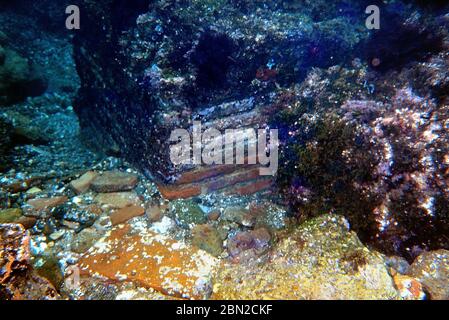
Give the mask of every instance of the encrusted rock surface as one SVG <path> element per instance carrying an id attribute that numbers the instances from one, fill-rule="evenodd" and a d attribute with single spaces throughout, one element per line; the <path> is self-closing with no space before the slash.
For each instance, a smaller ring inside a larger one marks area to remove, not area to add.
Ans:
<path id="1" fill-rule="evenodd" d="M 211 289 L 210 277 L 218 262 L 215 258 L 203 251 L 147 230 L 134 230 L 128 225 L 123 225 L 113 229 L 105 238 L 98 241 L 79 261 L 79 266 L 83 272 L 87 272 L 91 277 L 105 277 L 114 282 L 132 282 L 149 289 L 153 289 L 167 295 L 182 298 L 189 298 L 193 299 L 206 298 L 210 295 Z"/>
<path id="2" fill-rule="evenodd" d="M 343 218 L 338 216 L 326 215 L 307 222 L 298 228 L 277 244 L 267 258 L 258 262 L 253 261 L 251 265 L 222 262 L 218 275 L 214 280 L 214 292 L 211 298 L 220 299 L 348 299 L 398 299 L 399 297 L 385 265 L 383 256 L 364 247 L 353 231 L 349 231 L 348 222 Z"/>
<path id="3" fill-rule="evenodd" d="M 46 299 L 52 300 L 60 298 L 58 293 L 48 280 L 39 276 L 33 269 L 30 264 L 30 235 L 21 225 L 13 224 L 0 224 L 0 299 L 24 300 L 37 299 L 39 300 Z"/>

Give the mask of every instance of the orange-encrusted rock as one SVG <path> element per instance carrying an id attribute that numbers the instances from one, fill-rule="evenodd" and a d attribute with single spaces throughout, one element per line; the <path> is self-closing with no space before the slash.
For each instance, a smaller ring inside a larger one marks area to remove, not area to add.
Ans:
<path id="1" fill-rule="evenodd" d="M 21 224 L 0 224 L 0 300 L 29 300 L 58 299 L 60 297 L 56 290 L 47 279 L 39 276 L 33 269 L 30 264 L 30 235 Z"/>
<path id="2" fill-rule="evenodd" d="M 145 213 L 145 209 L 143 207 L 139 206 L 129 206 L 131 207 L 126 207 L 118 210 L 114 212 L 110 215 L 111 222 L 113 226 L 123 223 L 135 217 L 141 216 Z"/>
<path id="3" fill-rule="evenodd" d="M 93 181 L 98 175 L 98 173 L 93 171 L 88 171 L 79 178 L 75 180 L 71 181 L 70 186 L 77 194 L 80 194 L 85 192 L 88 191 Z"/>
<path id="4" fill-rule="evenodd" d="M 137 175 L 129 173 L 117 171 L 108 171 L 98 176 L 92 181 L 91 188 L 93 190 L 100 193 L 108 193 L 113 192 L 128 191 L 133 189 L 137 185 L 138 181 Z"/>
<path id="5" fill-rule="evenodd" d="M 211 285 L 210 280 L 217 262 L 215 258 L 203 251 L 167 237 L 150 231 L 132 230 L 131 225 L 122 225 L 113 229 L 106 237 L 100 240 L 80 259 L 79 264 L 82 273 L 94 277 L 106 278 L 115 282 L 132 282 L 144 287 L 156 290 L 166 295 L 192 299 L 200 299 L 207 298 L 211 292 Z"/>
<path id="6" fill-rule="evenodd" d="M 426 296 L 423 290 L 422 284 L 414 278 L 407 276 L 398 274 L 393 277 L 395 286 L 399 292 L 401 298 L 408 300 L 418 300 L 416 299 L 423 300 Z"/>

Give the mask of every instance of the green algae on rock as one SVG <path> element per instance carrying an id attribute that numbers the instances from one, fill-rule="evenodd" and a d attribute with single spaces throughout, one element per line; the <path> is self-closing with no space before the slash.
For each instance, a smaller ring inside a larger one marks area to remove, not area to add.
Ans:
<path id="1" fill-rule="evenodd" d="M 169 209 L 171 213 L 175 218 L 178 225 L 184 228 L 189 228 L 196 224 L 202 224 L 206 222 L 207 218 L 206 214 L 202 211 L 199 205 L 193 200 L 177 200 L 170 203 L 170 207 Z"/>

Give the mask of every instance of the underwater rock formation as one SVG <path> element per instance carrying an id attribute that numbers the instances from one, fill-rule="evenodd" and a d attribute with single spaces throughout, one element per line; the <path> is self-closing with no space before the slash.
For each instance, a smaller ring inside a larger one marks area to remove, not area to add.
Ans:
<path id="1" fill-rule="evenodd" d="M 426 289 L 429 294 L 431 299 L 438 300 L 449 300 L 449 250 L 437 250 L 430 252 L 425 252 L 416 259 L 410 268 L 409 274 L 419 280 Z"/>
<path id="2" fill-rule="evenodd" d="M 366 69 L 342 70 L 330 70 L 310 73 L 306 82 L 292 91 L 288 102 L 293 107 L 277 115 L 274 122 L 286 126 L 282 161 L 286 164 L 279 176 L 279 185 L 288 202 L 296 209 L 300 218 L 312 216 L 331 210 L 346 216 L 362 240 L 375 246 L 384 252 L 401 255 L 411 261 L 423 251 L 449 247 L 448 192 L 447 159 L 449 138 L 446 132 L 449 106 L 443 93 L 448 81 L 433 82 L 432 79 L 447 79 L 447 69 L 441 61 L 447 61 L 447 53 L 436 54 L 432 59 L 441 63 L 414 63 L 400 72 L 392 71 L 369 84 L 373 76 Z M 328 82 L 329 74 L 338 75 Z M 355 81 L 361 74 L 365 80 Z M 425 79 L 422 83 L 415 79 Z"/>
<path id="3" fill-rule="evenodd" d="M 289 84 L 302 79 L 310 68 L 348 61 L 352 50 L 367 33 L 358 33 L 353 27 L 354 21 L 347 15 L 337 15 L 328 8 L 326 19 L 315 21 L 300 10 L 281 10 L 273 15 L 275 8 L 258 3 L 250 15 L 233 7 L 234 1 L 217 2 L 199 1 L 186 7 L 175 1 L 155 1 L 145 8 L 142 1 L 124 6 L 121 0 L 94 1 L 84 0 L 81 5 L 85 8 L 84 26 L 75 36 L 75 57 L 82 84 L 75 105 L 86 141 L 106 152 L 120 155 L 160 183 L 163 195 L 169 199 L 190 197 L 231 186 L 231 191 L 242 195 L 263 190 L 271 186 L 272 180 L 255 177 L 254 166 L 246 168 L 228 167 L 173 166 L 169 158 L 169 138 L 173 128 L 185 128 L 191 130 L 193 120 L 206 122 L 205 126 L 224 130 L 228 128 L 265 128 L 267 116 L 278 84 Z M 115 19 L 113 14 L 119 10 L 127 19 Z M 174 189 L 164 184 L 175 184 Z M 213 177 L 221 177 L 215 182 Z"/>

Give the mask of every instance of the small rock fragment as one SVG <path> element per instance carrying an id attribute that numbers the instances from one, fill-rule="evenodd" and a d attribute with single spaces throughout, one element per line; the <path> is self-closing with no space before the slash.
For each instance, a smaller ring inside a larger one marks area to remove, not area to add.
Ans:
<path id="1" fill-rule="evenodd" d="M 406 300 L 423 300 L 426 296 L 423 290 L 421 283 L 415 279 L 411 277 L 397 274 L 399 275 L 394 276 L 393 279 L 396 287 L 401 297 Z"/>
<path id="2" fill-rule="evenodd" d="M 84 253 L 89 249 L 90 249 L 95 242 L 102 236 L 102 234 L 94 228 L 86 228 L 79 233 L 74 240 L 71 247 L 72 251 L 73 251 L 80 254 Z"/>
<path id="3" fill-rule="evenodd" d="M 26 229 L 30 229 L 34 227 L 37 221 L 37 219 L 33 217 L 29 217 L 23 216 L 17 220 L 16 223 L 21 224 Z"/>
<path id="4" fill-rule="evenodd" d="M 89 190 L 90 187 L 93 181 L 98 175 L 98 173 L 93 171 L 88 171 L 79 178 L 75 180 L 71 181 L 70 186 L 77 194 L 81 194 Z"/>
<path id="5" fill-rule="evenodd" d="M 188 229 L 193 225 L 198 224 L 202 224 L 206 222 L 206 216 L 198 204 L 194 200 L 190 199 L 191 200 L 179 200 L 170 202 L 170 210 L 174 217 L 176 222 L 179 226 L 183 228 Z"/>
<path id="6" fill-rule="evenodd" d="M 66 196 L 56 196 L 58 197 L 46 198 L 40 198 L 28 200 L 27 203 L 30 207 L 36 211 L 42 211 L 56 207 L 65 203 L 69 200 Z"/>
<path id="7" fill-rule="evenodd" d="M 233 237 L 228 240 L 227 248 L 230 255 L 235 261 L 244 261 L 256 258 L 266 252 L 269 248 L 271 237 L 270 233 L 264 228 L 260 228 L 255 230 L 244 232 L 239 232 Z"/>
<path id="8" fill-rule="evenodd" d="M 25 193 L 32 195 L 37 194 L 43 191 L 40 188 L 36 187 L 32 187 L 31 189 L 27 190 L 27 192 Z"/>
<path id="9" fill-rule="evenodd" d="M 255 225 L 256 221 L 256 217 L 253 213 L 248 210 L 244 208 L 236 207 L 227 207 L 222 215 L 222 219 L 237 223 L 243 226 L 248 227 L 252 227 Z"/>
<path id="10" fill-rule="evenodd" d="M 63 237 L 65 232 L 64 230 L 59 230 L 55 232 L 53 232 L 53 233 L 49 235 L 49 238 L 54 241 L 56 241 Z"/>
<path id="11" fill-rule="evenodd" d="M 211 221 L 217 221 L 220 217 L 220 211 L 216 210 L 211 211 L 208 215 L 208 219 Z"/>
<path id="12" fill-rule="evenodd" d="M 2 210 L 0 212 L 0 224 L 3 223 L 13 223 L 20 219 L 22 216 L 22 210 L 18 208 L 10 208 L 12 209 L 8 209 Z"/>
<path id="13" fill-rule="evenodd" d="M 146 215 L 149 221 L 152 223 L 160 221 L 163 217 L 165 213 L 166 207 L 167 206 L 153 205 L 151 206 L 145 210 Z"/>
<path id="14" fill-rule="evenodd" d="M 141 206 L 141 201 L 138 196 L 135 192 L 115 192 L 113 193 L 101 193 L 97 195 L 93 200 L 99 204 L 107 206 L 113 209 L 121 209 L 130 206 Z"/>
<path id="15" fill-rule="evenodd" d="M 142 216 L 145 212 L 144 208 L 140 206 L 129 206 L 131 207 L 126 207 L 122 209 L 120 209 L 112 213 L 110 216 L 111 221 L 113 226 L 123 223 L 135 217 Z"/>
<path id="16" fill-rule="evenodd" d="M 129 191 L 135 188 L 137 184 L 138 180 L 137 175 L 118 171 L 108 171 L 98 176 L 92 181 L 91 185 L 91 189 L 99 193 L 105 193 L 125 191 Z"/>

